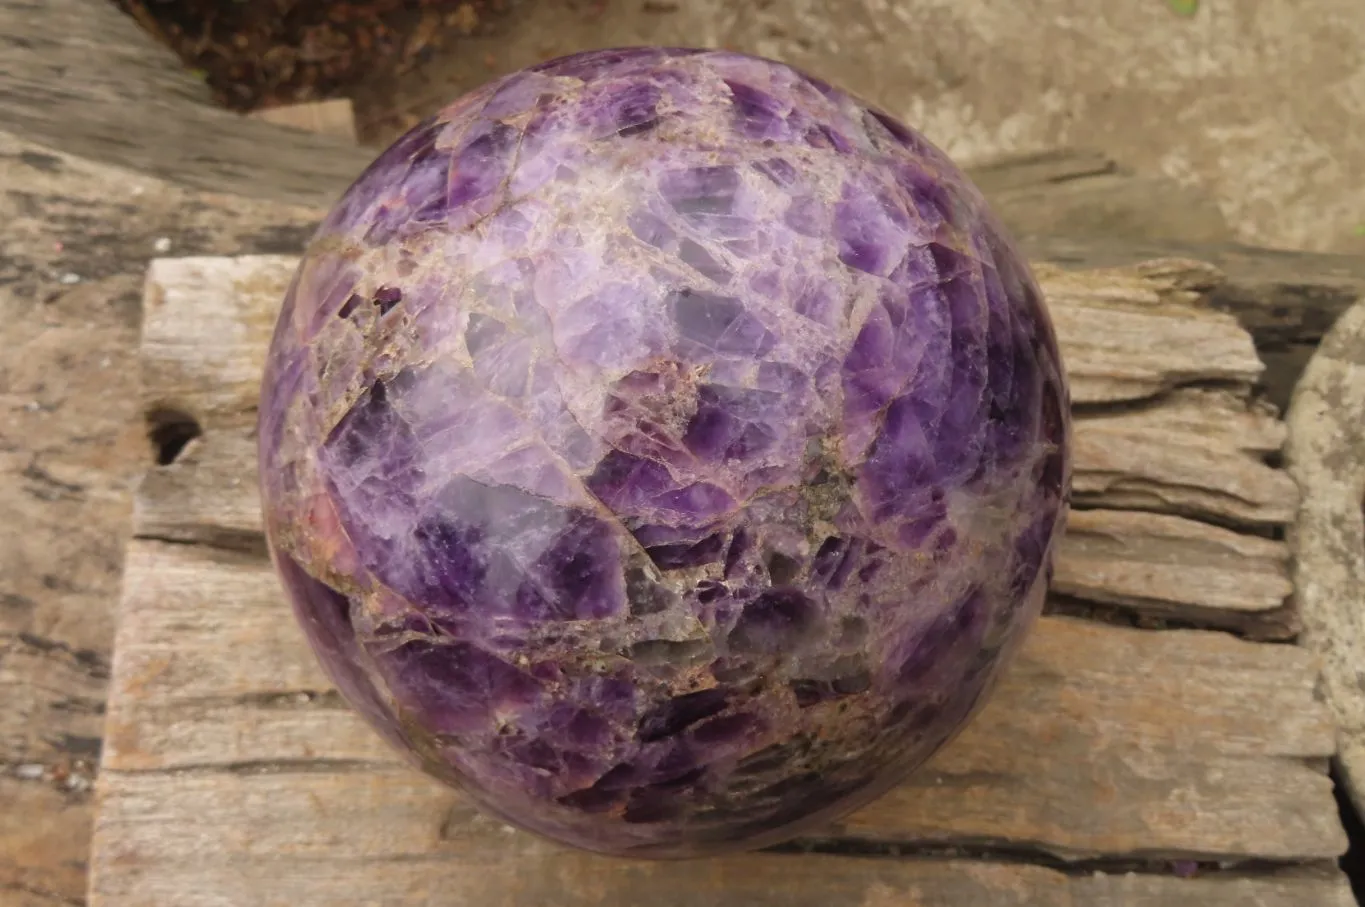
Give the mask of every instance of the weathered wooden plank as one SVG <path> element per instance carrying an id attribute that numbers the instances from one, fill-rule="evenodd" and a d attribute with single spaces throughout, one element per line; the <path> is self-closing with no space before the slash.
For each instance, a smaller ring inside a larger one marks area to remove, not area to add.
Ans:
<path id="1" fill-rule="evenodd" d="M 1082 405 L 1146 399 L 1185 383 L 1220 381 L 1236 386 L 1254 384 L 1263 370 L 1250 336 L 1230 317 L 1203 304 L 1208 292 L 1222 282 L 1222 275 L 1210 266 L 1193 261 L 1157 260 L 1126 268 L 1073 272 L 1040 265 L 1036 271 L 1053 317 L 1071 384 L 1073 402 Z"/>
<path id="2" fill-rule="evenodd" d="M 1068 876 L 1043 867 L 961 860 L 896 860 L 810 855 L 765 855 L 711 860 L 699 863 L 638 863 L 558 852 L 527 861 L 492 853 L 472 871 L 451 860 L 404 855 L 393 858 L 301 860 L 263 855 L 226 866 L 182 864 L 164 875 L 124 877 L 116 889 L 96 888 L 91 906 L 132 904 L 155 907 L 172 903 L 179 907 L 336 905 L 340 907 L 409 907 L 414 904 L 447 907 L 523 907 L 534 904 L 675 907 L 710 907 L 730 903 L 754 907 L 960 907 L 1354 907 L 1348 886 L 1342 879 L 1181 879 L 1170 876 L 1103 875 Z M 103 882 L 102 866 L 94 866 L 96 886 Z"/>
<path id="3" fill-rule="evenodd" d="M 1143 240 L 1092 235 L 1051 235 L 1027 230 L 1021 236 L 1021 245 L 1033 261 L 1051 263 L 1072 270 L 1131 267 L 1146 261 L 1174 258 L 1207 262 L 1225 275 L 1227 279 L 1211 291 L 1210 301 L 1213 307 L 1233 313 L 1252 334 L 1261 349 L 1293 342 L 1318 342 L 1347 308 L 1365 292 L 1365 259 L 1360 256 L 1257 248 L 1228 243 L 1205 243 L 1163 239 Z"/>
<path id="4" fill-rule="evenodd" d="M 629 862 L 573 853 L 488 819 L 457 794 L 402 766 L 330 689 L 296 631 L 265 559 L 198 546 L 133 542 L 115 668 L 93 868 L 92 905 L 445 904 L 615 903 L 1104 905 L 1349 904 L 1348 887 L 1336 876 L 1182 879 L 1168 875 L 1070 876 L 1040 866 L 942 860 L 866 860 L 831 856 L 757 855 L 685 864 Z M 807 842 L 820 848 L 878 845 L 921 851 L 965 846 L 1132 860 L 1283 861 L 1329 859 L 1345 847 L 1323 766 L 1335 743 L 1327 709 L 1315 700 L 1311 656 L 1295 647 L 1253 645 L 1219 633 L 1141 631 L 1045 617 L 982 716 L 924 771 L 878 802 Z"/>
<path id="5" fill-rule="evenodd" d="M 226 865 L 184 862 L 157 876 L 122 875 L 107 886 L 104 866 L 95 864 L 92 906 L 187 907 L 308 907 L 312 905 L 382 907 L 516 907 L 551 903 L 568 907 L 615 905 L 662 907 L 714 907 L 719 904 L 740 904 L 746 907 L 961 907 L 1355 907 L 1348 884 L 1341 878 L 1237 878 L 1181 879 L 1174 876 L 1089 873 L 1077 878 L 1037 866 L 961 860 L 899 860 L 812 855 L 758 855 L 685 863 L 639 863 L 560 852 L 529 859 L 509 858 L 494 851 L 473 868 L 441 855 L 302 860 L 268 855 L 239 858 Z M 153 804 L 140 804 L 143 813 L 124 822 L 155 823 Z M 338 801 L 319 798 L 317 809 L 327 810 Z M 496 840 L 499 830 L 490 827 L 485 834 Z M 344 813 L 327 813 L 343 825 Z"/>
<path id="6" fill-rule="evenodd" d="M 1046 267 L 1038 274 L 1055 321 L 1076 405 L 1143 400 L 1185 383 L 1218 381 L 1235 386 L 1254 384 L 1262 370 L 1250 337 L 1230 316 L 1204 307 L 1202 298 L 1221 278 L 1210 267 L 1189 261 L 1160 261 L 1132 268 L 1070 273 Z M 246 411 L 254 406 L 266 345 L 298 259 L 287 256 L 247 256 L 236 258 L 183 258 L 155 260 L 149 268 L 142 350 L 146 393 L 152 401 L 182 406 L 205 417 Z"/>
<path id="7" fill-rule="evenodd" d="M 1280 450 L 1286 436 L 1284 425 L 1268 409 L 1253 405 L 1227 391 L 1183 388 L 1165 396 L 1157 406 L 1096 413 L 1075 421 L 1073 492 L 1078 504 L 1126 509 L 1147 509 L 1208 518 L 1230 523 L 1257 526 L 1281 525 L 1293 520 L 1298 491 L 1288 474 L 1265 461 Z"/>
<path id="8" fill-rule="evenodd" d="M 1278 451 L 1285 437 L 1285 427 L 1270 413 L 1226 392 L 1182 389 L 1149 408 L 1079 412 L 1075 419 L 1073 486 L 1077 501 L 1089 507 L 1145 509 L 1246 526 L 1280 526 L 1293 518 L 1298 492 L 1289 474 L 1266 463 L 1266 457 Z M 234 532 L 256 529 L 253 427 L 249 415 L 217 415 L 219 428 L 185 449 L 174 464 L 151 471 L 145 479 L 135 522 L 137 533 L 177 537 L 184 531 L 211 532 L 215 526 Z M 159 393 L 150 385 L 154 410 L 167 404 L 178 408 L 195 399 L 188 394 Z M 215 386 L 204 378 L 206 406 L 217 407 L 230 382 Z"/>
<path id="9" fill-rule="evenodd" d="M 1280 638 L 1295 633 L 1298 624 L 1286 603 L 1294 588 L 1289 578 L 1289 548 L 1284 542 L 1242 534 L 1205 523 L 1163 514 L 1109 510 L 1072 510 L 1059 550 L 1052 589 L 1055 594 L 1095 603 L 1129 608 L 1151 617 L 1245 630 L 1260 638 Z"/>
<path id="10" fill-rule="evenodd" d="M 1365 809 L 1365 606 L 1365 449 L 1365 299 L 1351 308 L 1328 334 L 1304 374 L 1287 418 L 1291 437 L 1286 453 L 1290 471 L 1304 491 L 1297 519 L 1289 535 L 1295 558 L 1295 601 L 1303 621 L 1302 644 L 1323 657 L 1323 688 L 1339 725 L 1339 760 L 1346 789 L 1358 809 Z"/>
<path id="11" fill-rule="evenodd" d="M 95 798 L 82 784 L 55 793 L 37 774 L 88 778 L 97 762 L 124 549 L 130 529 L 132 489 L 147 460 L 137 377 L 136 344 L 147 261 L 157 254 L 215 255 L 297 248 L 321 211 L 189 191 L 143 176 L 88 162 L 0 134 L 0 371 L 5 416 L 0 457 L 0 760 L 0 903 L 32 897 L 35 904 L 78 903 L 82 896 Z M 70 90 L 71 77 L 50 87 Z M 15 35 L 0 28 L 0 45 Z"/>
<path id="12" fill-rule="evenodd" d="M 1080 274 L 1043 271 L 1075 387 L 1085 405 L 1077 412 L 1077 497 L 1089 506 L 1141 507 L 1233 523 L 1260 525 L 1282 523 L 1292 512 L 1295 489 L 1286 475 L 1264 464 L 1263 455 L 1278 448 L 1284 430 L 1269 412 L 1250 406 L 1237 392 L 1203 393 L 1169 388 L 1187 381 L 1219 381 L 1246 388 L 1260 370 L 1249 336 L 1229 316 L 1202 308 L 1199 302 L 1218 274 L 1195 262 L 1154 262 L 1132 269 Z M 275 309 L 297 264 L 294 258 L 282 257 L 158 260 L 148 274 L 143 383 L 149 409 L 180 409 L 209 428 L 171 464 L 149 472 L 137 503 L 135 530 L 139 535 L 247 549 L 261 548 L 252 413 Z M 1253 538 L 1241 542 L 1188 520 L 1153 521 L 1132 517 L 1108 522 L 1107 564 L 1094 564 L 1094 546 L 1066 545 L 1059 566 L 1066 593 L 1101 604 L 1129 607 L 1161 617 L 1205 622 L 1280 637 L 1292 629 L 1285 612 L 1267 616 L 1287 597 L 1283 546 Z M 1237 547 L 1238 565 L 1201 564 L 1203 584 L 1173 575 L 1172 565 L 1192 567 L 1191 558 L 1169 560 L 1195 538 Z M 1101 409 L 1101 403 L 1151 397 L 1146 408 Z M 1165 559 L 1165 583 L 1148 583 Z"/>
<path id="13" fill-rule="evenodd" d="M 300 642 L 269 566 L 260 557 L 197 546 L 135 541 L 131 549 L 121 627 L 117 686 L 137 698 L 137 707 L 244 708 L 302 712 L 335 709 L 337 704 L 325 695 L 330 687 Z M 1239 746 L 1265 745 L 1262 755 L 1307 756 L 1331 751 L 1331 728 L 1323 723 L 1324 707 L 1311 703 L 1312 658 L 1296 649 L 1250 645 L 1216 634 L 1190 633 L 1148 634 L 1067 620 L 1047 619 L 1041 640 L 1060 640 L 1037 651 L 1051 661 L 1042 678 L 1056 684 L 1073 672 L 1087 672 L 1082 687 L 1109 669 L 1116 673 L 1107 681 L 1119 688 L 1129 684 L 1117 667 L 1107 667 L 1109 659 L 1138 660 L 1135 671 L 1151 671 L 1162 658 L 1208 659 L 1206 682 L 1215 688 L 1195 692 L 1193 702 L 1223 714 L 1228 727 L 1242 727 L 1248 737 L 1233 737 Z M 1199 743 L 1202 734 L 1220 729 L 1203 717 L 1179 712 L 1185 675 L 1133 685 L 1125 700 L 1147 697 L 1173 717 L 1171 745 Z M 114 767 L 169 767 L 163 762 L 146 762 L 138 753 L 174 753 L 173 745 L 126 738 L 121 703 L 110 712 L 105 763 Z M 286 754 L 244 750 L 227 761 L 286 758 Z M 185 761 L 202 763 L 205 753 L 232 751 L 216 739 Z M 168 733 L 168 726 L 135 723 L 126 729 L 139 735 Z M 379 749 L 352 752 L 347 758 L 376 758 Z M 250 644 L 251 656 L 238 656 L 225 650 Z M 1085 651 L 1067 652 L 1073 645 Z"/>
<path id="14" fill-rule="evenodd" d="M 901 788 L 831 830 L 835 839 L 949 845 L 997 841 L 1072 857 L 1183 854 L 1230 860 L 1331 858 L 1343 845 L 1322 763 L 1334 750 L 1333 729 L 1325 707 L 1314 699 L 1313 659 L 1298 648 L 1249 644 L 1215 632 L 1153 633 L 1064 618 L 1044 618 L 988 708 L 939 759 Z M 336 697 L 301 640 L 265 559 L 193 546 L 135 541 L 131 547 L 104 761 L 105 771 L 169 777 L 187 771 L 233 775 L 274 770 L 338 775 L 337 783 L 373 784 L 366 770 L 396 771 L 397 761 Z M 259 847 L 275 832 L 257 829 Z M 263 815 L 239 818 L 253 829 Z M 266 805 L 276 809 L 283 790 Z"/>
<path id="15" fill-rule="evenodd" d="M 1114 874 L 1096 873 L 1073 882 L 1071 888 L 1074 907 L 1196 907 L 1239 904 L 1249 907 L 1353 907 L 1357 903 L 1348 885 L 1339 878 L 1327 878 L 1311 875 L 1282 876 L 1275 878 L 1222 879 L 1218 878 L 1192 879 L 1177 881 L 1152 875 L 1131 873 Z"/>
<path id="16" fill-rule="evenodd" d="M 230 258 L 157 259 L 148 266 L 140 354 L 144 397 L 149 408 L 172 406 L 186 411 L 206 425 L 216 418 L 231 418 L 255 409 L 268 345 L 283 297 L 299 261 L 291 256 L 246 256 Z"/>
<path id="17" fill-rule="evenodd" d="M 1284 604 L 1292 589 L 1288 579 L 1288 554 L 1284 543 L 1244 534 L 1180 516 L 1100 509 L 1073 512 L 1058 555 L 1055 591 L 1084 601 L 1127 608 L 1154 617 L 1241 630 L 1260 637 L 1279 638 L 1293 632 L 1296 625 Z M 137 535 L 249 551 L 263 550 L 257 483 L 255 479 L 255 444 L 251 422 L 239 421 L 213 429 L 189 444 L 174 463 L 149 470 L 136 503 L 135 524 Z M 1117 442 L 1138 446 L 1128 461 L 1140 464 L 1157 464 L 1181 438 L 1139 433 L 1139 439 Z M 1083 457 L 1078 464 L 1079 479 L 1097 486 L 1113 477 L 1101 466 L 1090 468 Z M 1114 456 L 1103 442 L 1116 433 L 1107 431 L 1092 447 L 1108 459 Z M 1091 498 L 1105 504 L 1108 495 L 1102 491 Z M 1242 460 L 1229 455 L 1234 468 L 1243 468 Z M 1274 474 L 1270 481 L 1282 485 L 1282 476 Z M 1131 486 L 1122 486 L 1122 495 L 1132 495 Z"/>
<path id="18" fill-rule="evenodd" d="M 208 92 L 167 49 L 158 45 L 113 4 L 99 0 L 2 0 L 0 8 L 0 120 L 5 128 L 53 149 L 203 191 L 233 193 L 244 197 L 309 205 L 328 205 L 369 161 L 372 154 L 346 142 L 243 117 L 208 105 Z"/>

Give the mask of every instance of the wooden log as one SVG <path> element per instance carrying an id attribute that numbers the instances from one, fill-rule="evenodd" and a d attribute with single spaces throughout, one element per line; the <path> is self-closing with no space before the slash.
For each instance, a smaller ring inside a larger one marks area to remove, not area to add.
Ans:
<path id="1" fill-rule="evenodd" d="M 1354 301 L 1365 294 L 1365 259 L 1359 256 L 1263 249 L 1231 244 L 1114 238 L 1101 235 L 1077 236 L 1039 233 L 1026 228 L 1019 233 L 1022 246 L 1032 259 L 1072 270 L 1128 267 L 1146 261 L 1174 258 L 1204 261 L 1225 275 L 1225 281 L 1211 291 L 1209 303 L 1216 308 L 1234 313 L 1260 344 L 1317 343 Z"/>
<path id="2" fill-rule="evenodd" d="M 1360 301 L 1343 315 L 1312 359 L 1296 391 L 1288 417 L 1290 439 L 1286 454 L 1288 467 L 1302 489 L 1302 501 L 1290 537 L 1294 553 L 1295 601 L 1304 626 L 1300 642 L 1322 658 L 1324 693 L 1335 714 L 1340 733 L 1338 758 L 1345 787 L 1358 810 L 1365 810 L 1365 512 L 1365 325 L 1365 301 Z"/>
<path id="3" fill-rule="evenodd" d="M 99 0 L 0 0 L 0 121 L 6 130 L 49 149 L 189 188 L 285 203 L 318 206 L 329 204 L 368 162 L 371 154 L 345 142 L 247 118 L 208 106 L 207 89 L 183 68 L 168 49 L 157 44 L 113 4 Z"/>

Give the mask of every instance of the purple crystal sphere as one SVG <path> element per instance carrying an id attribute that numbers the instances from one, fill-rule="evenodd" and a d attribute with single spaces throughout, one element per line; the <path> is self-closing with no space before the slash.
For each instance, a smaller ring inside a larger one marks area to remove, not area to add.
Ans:
<path id="1" fill-rule="evenodd" d="M 831 86 L 778 63 L 733 53 L 642 47 L 564 57 L 498 80 L 457 101 L 398 140 L 351 187 L 320 228 L 289 290 L 269 354 L 258 427 L 266 531 L 280 576 L 316 654 L 349 703 L 416 764 L 508 822 L 593 851 L 656 857 L 688 856 L 774 844 L 871 801 L 922 763 L 967 722 L 1041 607 L 1070 478 L 1068 394 L 1049 317 L 1028 268 L 963 173 L 915 132 Z"/>

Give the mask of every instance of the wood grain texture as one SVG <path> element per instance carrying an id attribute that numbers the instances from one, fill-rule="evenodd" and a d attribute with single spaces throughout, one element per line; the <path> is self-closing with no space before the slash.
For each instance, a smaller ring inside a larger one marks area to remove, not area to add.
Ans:
<path id="1" fill-rule="evenodd" d="M 772 903 L 857 903 L 874 867 L 894 904 L 921 890 L 925 903 L 1042 904 L 1102 903 L 1092 880 L 1040 869 L 991 863 L 857 861 L 846 857 L 755 856 L 697 864 L 641 864 L 571 853 L 482 817 L 464 799 L 404 767 L 335 695 L 295 630 L 264 558 L 208 548 L 137 540 L 130 549 L 96 832 L 93 902 L 118 905 L 431 903 L 458 890 L 456 903 L 645 903 L 650 886 L 681 904 L 754 904 L 745 876 L 762 877 Z M 1345 847 L 1322 764 L 1335 747 L 1327 708 L 1315 700 L 1311 656 L 1299 648 L 1250 644 L 1216 632 L 1148 632 L 1062 618 L 1044 618 L 983 715 L 925 770 L 881 800 L 805 843 L 812 847 L 1006 848 L 1058 858 L 1195 859 L 1226 862 L 1330 860 Z M 1308 882 L 1262 881 L 1271 894 L 1302 884 L 1323 904 L 1340 902 L 1341 882 L 1327 878 Z M 1181 879 L 1157 878 L 1153 897 L 1184 898 Z M 978 889 L 982 872 L 1007 890 Z"/>
<path id="2" fill-rule="evenodd" d="M 765 854 L 694 864 L 642 864 L 573 853 L 486 819 L 459 796 L 410 771 L 366 729 L 325 680 L 295 629 L 263 552 L 254 479 L 253 407 L 271 320 L 295 261 L 277 257 L 156 261 L 150 270 L 143 352 L 146 406 L 183 412 L 204 429 L 171 464 L 150 471 L 138 496 L 106 735 L 91 894 L 96 905 L 486 903 L 867 904 L 1348 904 L 1349 891 L 1329 863 L 1346 846 L 1324 767 L 1336 748 L 1330 712 L 1315 696 L 1316 663 L 1300 648 L 1259 644 L 1204 630 L 1154 632 L 1065 617 L 1045 617 L 981 717 L 932 763 L 886 797 L 799 845 L 825 855 Z M 1057 591 L 1065 597 L 1213 626 L 1286 628 L 1286 545 L 1242 530 L 1279 525 L 1295 512 L 1293 483 L 1264 461 L 1284 441 L 1283 425 L 1248 399 L 1259 366 L 1245 330 L 1204 304 L 1218 274 L 1196 264 L 1165 262 L 1088 275 L 1044 274 L 1065 344 L 1077 363 L 1078 510 L 1059 557 Z M 1199 880 L 1174 878 L 1171 860 L 1224 867 Z M 918 859 L 835 857 L 848 851 L 918 854 Z M 1135 875 L 1077 872 L 1089 866 L 1141 868 Z M 1147 326 L 1104 331 L 1123 315 Z M 1253 865 L 1281 867 L 1272 874 L 1240 875 Z M 1148 331 L 1165 337 L 1146 358 Z"/>
<path id="3" fill-rule="evenodd" d="M 1180 241 L 1172 237 L 1143 240 L 1094 234 L 1049 235 L 1033 232 L 1023 225 L 1019 231 L 1021 246 L 1034 262 L 1045 262 L 1071 270 L 1138 266 L 1147 261 L 1175 258 L 1204 261 L 1216 267 L 1226 278 L 1209 292 L 1208 301 L 1213 308 L 1233 314 L 1252 335 L 1267 369 L 1260 382 L 1268 399 L 1283 411 L 1287 407 L 1292 391 L 1316 344 L 1346 309 L 1365 294 L 1365 257 L 1260 249 L 1232 244 Z"/>
<path id="4" fill-rule="evenodd" d="M 1205 520 L 1244 526 L 1275 526 L 1291 519 L 1297 496 L 1290 477 L 1264 462 L 1282 443 L 1285 429 L 1272 413 L 1246 401 L 1260 367 L 1248 333 L 1229 316 L 1204 307 L 1204 293 L 1219 277 L 1198 263 L 1168 261 L 1080 274 L 1044 269 L 1041 280 L 1053 311 L 1077 402 L 1075 488 L 1078 502 L 1114 515 L 1106 524 L 1086 515 L 1094 532 L 1064 545 L 1059 566 L 1063 594 L 1157 616 L 1281 637 L 1293 631 L 1290 616 L 1280 607 L 1289 593 L 1283 545 L 1206 525 Z M 137 534 L 249 550 L 261 548 L 253 434 L 257 388 L 275 311 L 297 263 L 288 256 L 156 260 L 149 270 L 142 354 L 146 407 L 184 412 L 207 428 L 172 464 L 148 472 L 134 515 Z M 1115 512 L 1112 508 L 1136 508 L 1178 515 L 1159 520 Z M 1217 392 L 1183 386 L 1190 382 L 1219 382 Z"/>
<path id="5" fill-rule="evenodd" d="M 1039 268 L 1039 277 L 1057 328 L 1075 405 L 1133 402 L 1153 397 L 1178 386 L 1200 382 L 1219 382 L 1245 393 L 1263 371 L 1250 336 L 1231 316 L 1206 307 L 1205 294 L 1222 279 L 1216 270 L 1194 261 L 1162 260 L 1131 267 L 1072 273 L 1049 267 Z M 284 255 L 228 258 L 179 258 L 154 260 L 148 273 L 142 347 L 145 387 L 162 403 L 185 406 L 208 415 L 247 411 L 254 405 L 258 378 L 278 307 L 298 260 Z M 192 305 L 199 317 L 190 320 L 183 313 Z"/>
<path id="6" fill-rule="evenodd" d="M 1074 500 L 1080 505 L 1157 510 L 1249 526 L 1283 525 L 1293 519 L 1298 496 L 1293 480 L 1284 471 L 1267 464 L 1267 458 L 1281 449 L 1287 433 L 1272 411 L 1223 390 L 1184 388 L 1172 392 L 1154 405 L 1111 412 L 1087 413 L 1075 420 L 1074 451 L 1076 466 L 1073 482 Z"/>
<path id="7" fill-rule="evenodd" d="M 135 22 L 106 0 L 2 0 L 0 10 L 0 120 L 6 128 L 48 148 L 193 189 L 301 205 L 328 205 L 373 156 L 349 143 L 240 116 L 209 106 L 206 87 L 185 70 L 171 52 L 142 32 Z"/>
<path id="8" fill-rule="evenodd" d="M 0 903 L 80 903 L 86 887 L 85 872 L 94 804 L 88 784 L 97 770 L 118 594 L 136 479 L 151 460 L 138 386 L 137 348 L 142 292 L 148 260 L 169 244 L 172 254 L 233 254 L 297 248 L 321 215 L 321 211 L 187 190 L 155 179 L 83 160 L 0 132 L 0 340 L 6 352 L 0 364 L 0 689 Z"/>
<path id="9" fill-rule="evenodd" d="M 1164 514 L 1102 510 L 1072 510 L 1060 547 L 1052 589 L 1054 594 L 1093 603 L 1125 607 L 1152 618 L 1239 629 L 1259 638 L 1286 638 L 1299 628 L 1293 610 L 1286 604 L 1294 589 L 1289 577 L 1290 550 L 1285 542 L 1248 535 L 1189 519 Z"/>
<path id="10" fill-rule="evenodd" d="M 1223 382 L 1235 388 L 1250 388 L 1264 371 L 1250 336 L 1233 317 L 1205 306 L 1206 293 L 1221 283 L 1222 275 L 1210 266 L 1194 261 L 1172 259 L 1146 262 L 1134 267 L 1071 272 L 1045 265 L 1035 268 L 1057 330 L 1071 386 L 1073 402 L 1082 406 L 1145 399 L 1190 382 Z"/>
<path id="11" fill-rule="evenodd" d="M 1339 758 L 1344 784 L 1357 809 L 1365 809 L 1365 511 L 1365 304 L 1363 300 L 1347 311 L 1329 333 L 1304 373 L 1288 415 L 1290 441 L 1286 453 L 1288 467 L 1304 492 L 1297 519 L 1289 535 L 1295 556 L 1295 601 L 1303 623 L 1302 644 L 1322 658 L 1324 692 L 1339 725 Z"/>

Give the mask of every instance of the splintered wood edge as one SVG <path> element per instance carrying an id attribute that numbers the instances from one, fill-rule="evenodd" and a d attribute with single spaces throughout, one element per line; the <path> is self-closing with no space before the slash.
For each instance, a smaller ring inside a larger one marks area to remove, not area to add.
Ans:
<path id="1" fill-rule="evenodd" d="M 92 870 L 93 905 L 310 904 L 437 903 L 671 903 L 693 905 L 751 901 L 745 868 L 764 879 L 774 905 L 857 902 L 875 877 L 890 905 L 918 895 L 932 903 L 1017 904 L 1018 886 L 1039 879 L 1024 904 L 1126 903 L 1119 893 L 1149 892 L 1155 903 L 1340 903 L 1349 886 L 1328 864 L 1346 846 L 1323 767 L 1336 742 L 1328 708 L 1316 700 L 1312 655 L 1295 647 L 1259 645 L 1211 631 L 1148 632 L 1062 618 L 1043 618 L 984 711 L 943 753 L 899 788 L 796 849 L 935 855 L 963 848 L 978 860 L 863 861 L 807 855 L 757 855 L 690 864 L 629 862 L 571 852 L 482 816 L 463 797 L 406 768 L 336 696 L 298 633 L 288 632 L 288 609 L 265 559 L 208 548 L 137 540 L 131 545 L 113 675 Z M 1019 862 L 1020 855 L 1056 868 L 1089 858 L 1099 867 L 1142 867 L 1138 876 L 1073 875 Z M 1213 873 L 1199 885 L 1158 874 L 1167 861 L 1196 861 Z M 1237 866 L 1267 862 L 1312 875 L 1239 878 Z M 1011 883 L 999 891 L 977 886 L 982 873 Z M 640 899 L 651 889 L 676 901 Z M 1222 900 L 1226 891 L 1261 901 Z"/>
<path id="2" fill-rule="evenodd" d="M 1258 638 L 1283 638 L 1296 632 L 1292 612 L 1285 606 L 1289 585 L 1285 544 L 1261 540 L 1238 545 L 1199 520 L 1257 528 L 1278 526 L 1292 519 L 1298 496 L 1291 477 L 1264 462 L 1283 443 L 1284 427 L 1273 414 L 1249 405 L 1246 391 L 1260 367 L 1249 336 L 1231 317 L 1202 307 L 1203 295 L 1223 278 L 1217 270 L 1197 262 L 1165 260 L 1083 273 L 1039 268 L 1067 357 L 1074 392 L 1087 407 L 1076 416 L 1074 493 L 1079 506 L 1176 514 L 1168 521 L 1114 517 L 1100 535 L 1069 534 L 1060 550 L 1058 594 L 1166 620 L 1233 629 Z M 162 417 L 203 423 L 210 429 L 171 465 L 150 471 L 136 501 L 135 530 L 139 535 L 254 549 L 261 547 L 251 416 L 276 311 L 299 260 L 288 256 L 156 259 L 149 270 L 142 360 L 147 407 Z M 1219 381 L 1219 391 L 1176 386 L 1182 381 Z M 1209 556 L 1202 562 L 1178 553 L 1196 549 Z M 1095 527 L 1096 517 L 1076 516 L 1077 523 Z"/>
<path id="3" fill-rule="evenodd" d="M 1322 657 L 1324 690 L 1335 714 L 1340 733 L 1338 757 L 1346 789 L 1357 809 L 1365 812 L 1365 515 L 1361 512 L 1365 502 L 1365 303 L 1362 299 L 1340 317 L 1310 361 L 1293 396 L 1288 416 L 1289 440 L 1286 451 L 1287 466 L 1303 492 L 1298 517 L 1288 536 L 1294 553 L 1295 600 L 1303 627 L 1299 642 Z"/>

